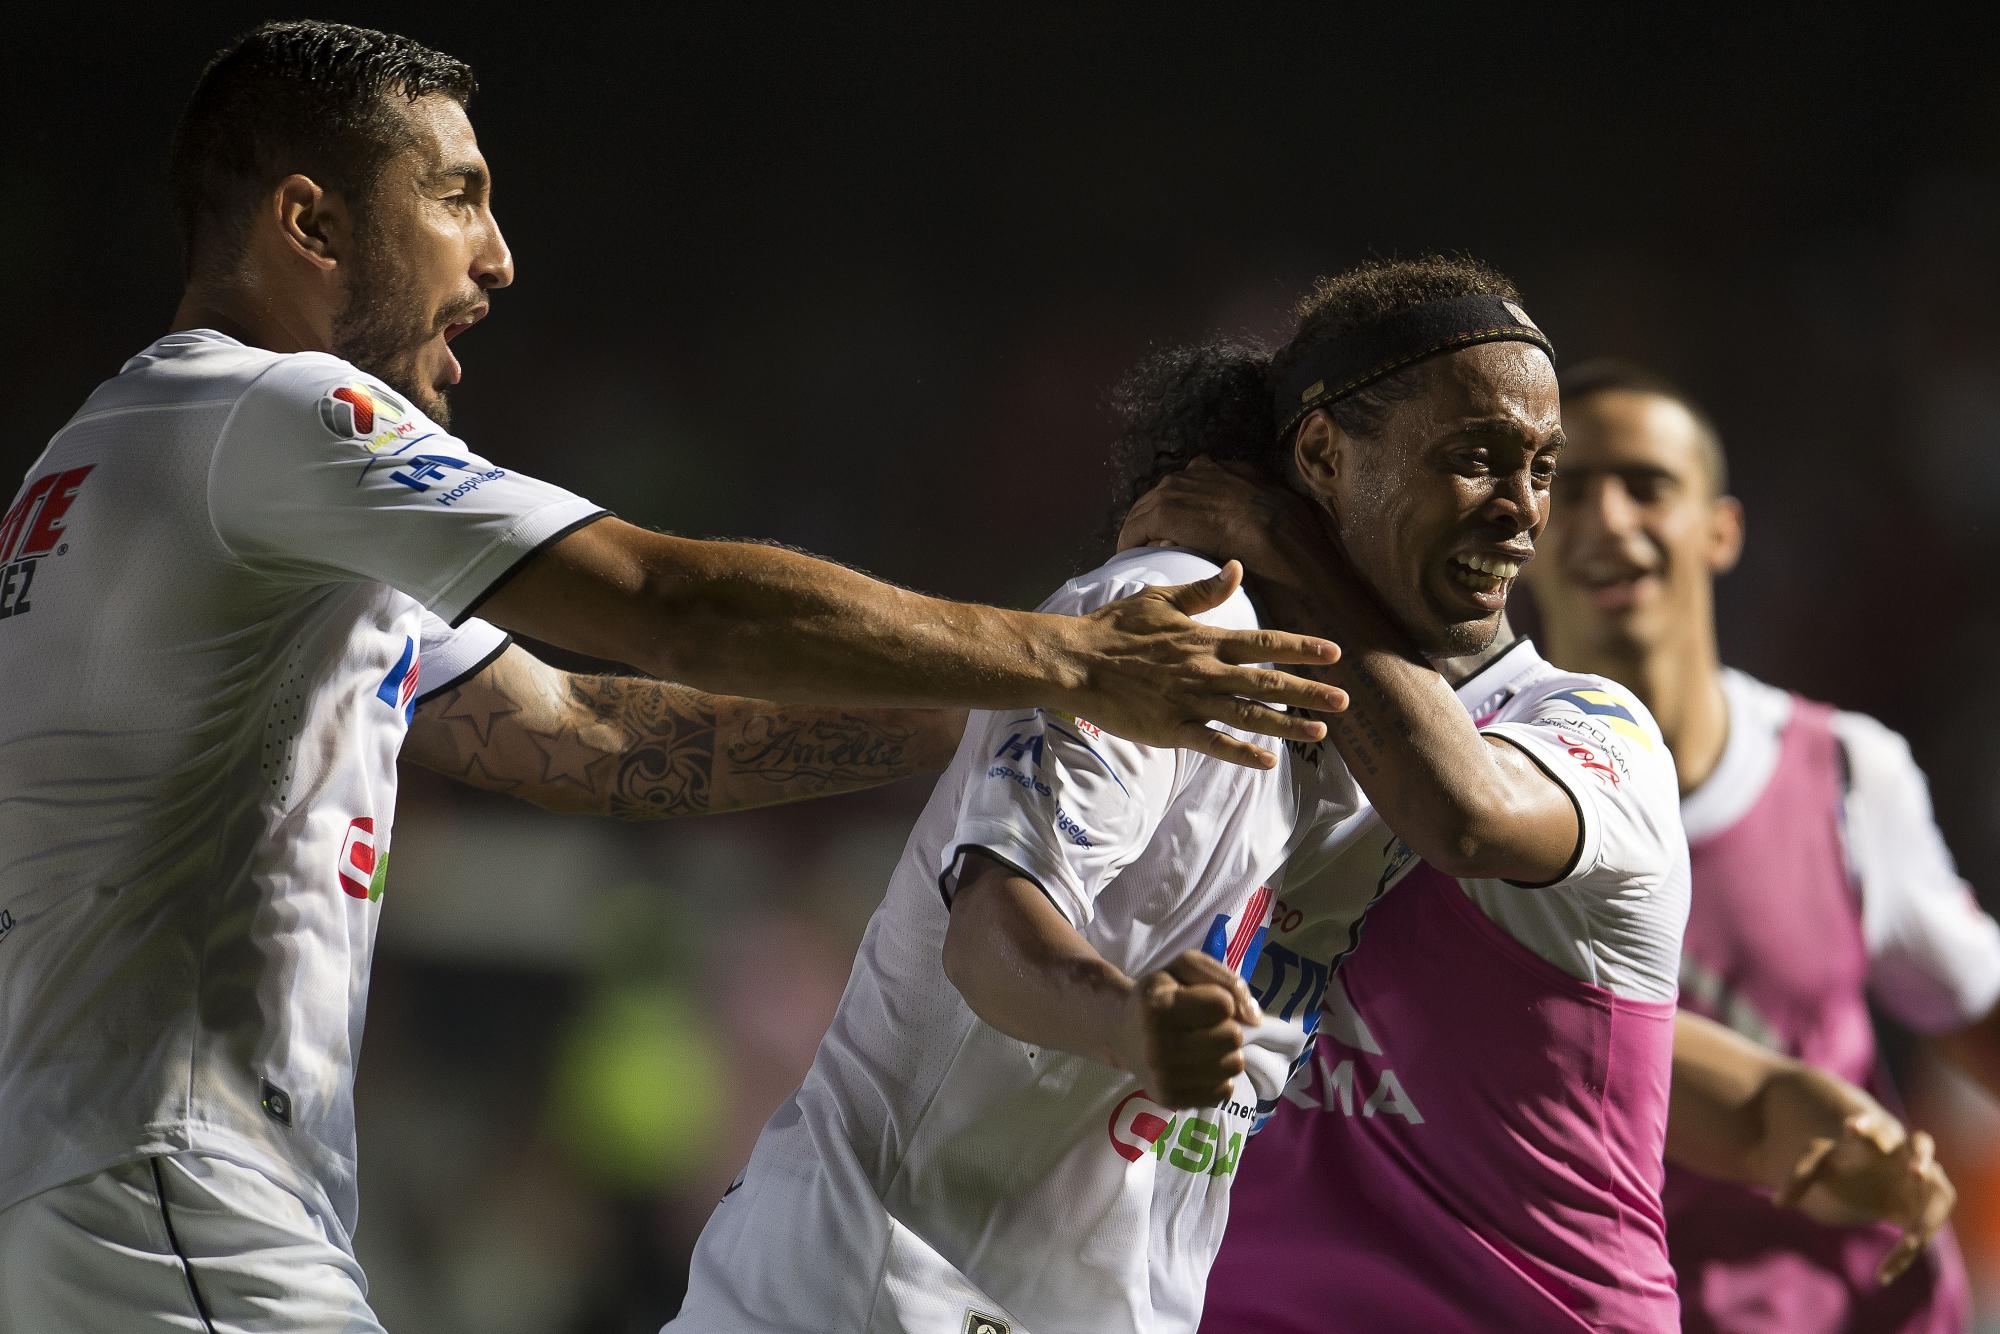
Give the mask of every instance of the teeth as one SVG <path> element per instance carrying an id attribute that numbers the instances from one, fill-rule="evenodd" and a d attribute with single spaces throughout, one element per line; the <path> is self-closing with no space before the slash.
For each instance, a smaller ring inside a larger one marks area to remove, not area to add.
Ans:
<path id="1" fill-rule="evenodd" d="M 1520 563 L 1477 555 L 1461 555 L 1454 559 L 1473 570 L 1505 580 L 1516 577 L 1521 567 Z"/>

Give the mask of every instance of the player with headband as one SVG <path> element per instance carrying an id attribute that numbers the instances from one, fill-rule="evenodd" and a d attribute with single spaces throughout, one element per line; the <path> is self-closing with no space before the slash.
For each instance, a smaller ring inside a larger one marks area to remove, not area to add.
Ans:
<path id="1" fill-rule="evenodd" d="M 1323 283 L 1277 369 L 1292 426 L 1280 443 L 1263 363 L 1229 367 L 1263 427 L 1250 453 L 1339 520 L 1345 555 L 1314 535 L 1295 564 L 1301 585 L 1346 581 L 1389 608 L 1379 639 L 1342 679 L 1362 714 L 1338 744 L 1291 747 L 1280 771 L 1255 775 L 1099 736 L 1088 721 L 1045 712 L 976 714 L 869 927 L 843 1001 L 802 1088 L 774 1117 L 698 1243 L 680 1328 L 703 1331 L 966 1330 L 1172 1334 L 1193 1329 L 1246 1140 L 1305 1049 L 1346 924 L 1279 939 L 1271 913 L 1293 897 L 1287 858 L 1351 823 L 1359 786 L 1404 826 L 1416 852 L 1456 875 L 1537 882 L 1619 875 L 1635 908 L 1623 934 L 1640 973 L 1669 996 L 1687 882 L 1665 748 L 1634 744 L 1628 795 L 1603 794 L 1559 729 L 1592 713 L 1605 682 L 1543 673 L 1525 716 L 1483 737 L 1426 657 L 1477 653 L 1493 639 L 1512 577 L 1539 527 L 1560 431 L 1550 348 L 1502 277 L 1466 261 L 1372 265 Z M 1177 387 L 1171 365 L 1131 386 L 1126 405 L 1145 428 L 1120 443 L 1122 504 L 1211 446 L 1206 420 L 1160 412 Z M 1639 1106 L 1620 1140 L 1657 1163 L 1671 1003 L 1645 998 L 1634 1030 L 1603 1034 L 1631 1054 L 1614 1085 Z M 1051 607 L 1080 611 L 1135 587 L 1213 568 L 1192 553 L 1132 549 L 1059 591 Z M 1273 584 L 1268 606 L 1233 597 L 1217 617 L 1247 625 L 1305 589 Z M 1316 618 L 1344 625 L 1349 606 L 1304 601 Z"/>
<path id="2" fill-rule="evenodd" d="M 1335 675 L 1354 700 L 1333 731 L 1374 805 L 1296 853 L 1252 990 L 1265 1006 L 1305 993 L 1324 1006 L 1317 1054 L 1246 1155 L 1202 1328 L 1217 1331 L 1675 1329 L 1677 1310 L 1659 1201 L 1672 1069 L 1675 1134 L 1713 1170 L 1784 1184 L 1825 1217 L 1897 1217 L 1912 1233 L 1904 1259 L 1940 1224 L 1952 1195 L 1924 1148 L 1860 1091 L 1777 1058 L 1672 1008 L 1687 879 L 1669 758 L 1644 710 L 1612 681 L 1557 670 L 1499 621 L 1490 644 L 1464 655 L 1429 654 L 1457 691 L 1431 689 L 1408 626 L 1423 592 L 1397 587 L 1377 554 L 1388 541 L 1425 542 L 1428 489 L 1478 491 L 1485 476 L 1514 474 L 1527 520 L 1489 581 L 1499 594 L 1531 556 L 1548 507 L 1545 460 L 1473 417 L 1376 425 L 1333 402 L 1331 426 L 1312 426 L 1323 387 L 1350 368 L 1327 358 L 1303 369 L 1227 347 L 1191 352 L 1159 382 L 1159 419 L 1203 423 L 1192 435 L 1202 453 L 1263 475 L 1255 486 L 1199 463 L 1154 492 L 1127 526 L 1127 540 L 1167 537 L 1200 547 L 1247 535 L 1260 599 L 1342 629 L 1347 654 Z M 1504 870 L 1467 852 L 1464 828 L 1370 767 L 1390 736 L 1445 765 L 1452 724 L 1528 755 L 1574 804 L 1574 840 L 1561 861 L 1520 859 Z M 1338 550 L 1330 552 L 1323 518 L 1274 484 L 1267 432 L 1289 417 L 1301 432 L 1339 430 L 1350 489 L 1322 500 Z M 1352 497 L 1396 496 L 1396 528 L 1388 535 Z M 1281 385 L 1278 413 L 1264 409 L 1256 387 L 1269 376 Z M 1331 982 L 1301 960 L 1341 959 Z M 1389 401 L 1411 403 L 1416 386 L 1390 384 Z M 1407 704 L 1422 682 L 1432 714 Z M 1347 559 L 1360 580 L 1327 579 Z"/>

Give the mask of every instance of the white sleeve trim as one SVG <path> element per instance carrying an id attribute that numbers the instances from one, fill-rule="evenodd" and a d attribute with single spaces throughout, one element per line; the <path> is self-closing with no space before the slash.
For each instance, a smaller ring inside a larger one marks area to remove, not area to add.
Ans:
<path id="1" fill-rule="evenodd" d="M 1023 837 L 1009 824 L 985 818 L 973 818 L 960 822 L 946 850 L 946 862 L 940 872 L 939 885 L 948 905 L 956 890 L 964 851 L 980 850 L 1013 867 L 1032 880 L 1075 927 L 1081 928 L 1089 924 L 1094 914 L 1092 902 L 1071 869 L 1032 840 Z"/>
<path id="2" fill-rule="evenodd" d="M 1547 738 L 1545 728 L 1525 723 L 1499 723 L 1481 729 L 1481 735 L 1498 737 L 1519 749 L 1565 792 L 1576 811 L 1579 823 L 1578 841 L 1567 869 L 1553 880 L 1531 885 L 1519 884 L 1519 888 L 1540 889 L 1568 883 L 1590 873 L 1601 859 L 1602 823 L 1596 807 L 1596 796 L 1583 786 L 1585 779 L 1576 773 L 1574 766 L 1556 744 Z"/>
<path id="3" fill-rule="evenodd" d="M 582 498 L 568 498 L 527 513 L 444 582 L 430 604 L 432 612 L 456 627 L 521 565 L 549 545 L 589 523 L 608 516 L 610 512 Z"/>

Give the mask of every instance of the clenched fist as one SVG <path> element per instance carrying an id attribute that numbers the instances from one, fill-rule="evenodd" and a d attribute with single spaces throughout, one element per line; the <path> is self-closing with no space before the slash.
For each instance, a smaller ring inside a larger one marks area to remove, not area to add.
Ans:
<path id="1" fill-rule="evenodd" d="M 1261 1022 L 1262 1015 L 1242 978 L 1210 955 L 1188 950 L 1164 968 L 1138 978 L 1121 1014 L 1116 1053 L 1121 1066 L 1141 1079 L 1150 1099 L 1174 1109 L 1215 1106 L 1227 1099 L 1245 1066 L 1243 1054 L 1244 1028 Z"/>

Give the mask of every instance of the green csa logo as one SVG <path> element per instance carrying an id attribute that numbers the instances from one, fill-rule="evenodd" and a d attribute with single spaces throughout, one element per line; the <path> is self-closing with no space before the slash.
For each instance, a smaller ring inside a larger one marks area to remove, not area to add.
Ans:
<path id="1" fill-rule="evenodd" d="M 1114 1108 L 1108 1127 L 1112 1147 L 1122 1158 L 1135 1163 L 1148 1154 L 1170 1166 L 1196 1175 L 1225 1176 L 1235 1171 L 1243 1148 L 1243 1131 L 1229 1131 L 1222 1123 L 1192 1112 L 1175 1112 L 1148 1099 L 1143 1090 L 1134 1090 Z"/>

